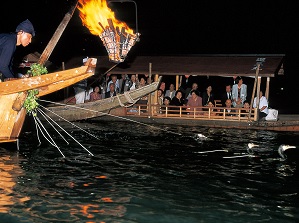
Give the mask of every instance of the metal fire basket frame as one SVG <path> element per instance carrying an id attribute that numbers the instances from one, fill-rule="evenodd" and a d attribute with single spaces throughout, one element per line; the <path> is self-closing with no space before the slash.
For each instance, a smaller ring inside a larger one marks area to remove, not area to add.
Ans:
<path id="1" fill-rule="evenodd" d="M 138 30 L 137 5 L 136 2 L 132 0 L 107 0 L 107 3 L 117 2 L 121 3 L 126 2 L 130 2 L 134 3 L 135 9 L 136 29 L 135 34 L 132 34 L 126 33 L 124 29 L 119 29 L 119 27 L 115 28 L 111 21 L 107 21 L 110 22 L 108 29 L 103 27 L 103 32 L 100 36 L 101 39 L 107 51 L 109 58 L 110 61 L 117 63 L 123 62 L 131 48 L 132 47 L 134 46 L 136 42 L 139 42 L 139 38 L 140 34 L 139 35 Z"/>

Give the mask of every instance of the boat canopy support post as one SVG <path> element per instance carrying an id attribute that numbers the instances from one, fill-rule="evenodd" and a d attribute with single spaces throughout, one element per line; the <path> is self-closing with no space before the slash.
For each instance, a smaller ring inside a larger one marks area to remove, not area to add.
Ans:
<path id="1" fill-rule="evenodd" d="M 260 86 L 261 84 L 261 78 L 259 75 L 258 80 L 256 94 L 256 107 L 259 111 L 260 96 L 259 97 L 261 88 Z"/>
<path id="2" fill-rule="evenodd" d="M 254 86 L 252 91 L 252 95 L 250 105 L 250 109 L 248 118 L 249 117 L 251 117 L 251 113 L 253 105 L 255 92 L 256 90 L 258 79 L 260 64 L 261 63 L 257 63 L 257 66 L 255 75 L 255 79 Z"/>
<path id="3" fill-rule="evenodd" d="M 179 75 L 176 75 L 176 88 L 174 89 L 178 90 L 179 88 Z"/>
<path id="4" fill-rule="evenodd" d="M 149 94 L 148 101 L 149 99 L 149 107 L 148 109 L 150 113 L 149 114 L 151 118 L 153 116 L 152 109 L 152 105 L 151 107 L 152 101 L 152 94 Z M 152 78 L 151 80 L 152 76 L 152 63 L 149 63 L 149 73 L 148 84 L 151 84 Z"/>
<path id="5" fill-rule="evenodd" d="M 267 77 L 266 87 L 265 96 L 269 102 L 269 97 L 270 83 L 270 77 Z"/>

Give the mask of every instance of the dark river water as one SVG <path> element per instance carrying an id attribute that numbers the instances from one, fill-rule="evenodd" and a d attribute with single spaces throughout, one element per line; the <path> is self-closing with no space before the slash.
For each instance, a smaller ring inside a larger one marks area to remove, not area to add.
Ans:
<path id="1" fill-rule="evenodd" d="M 296 162 L 282 159 L 278 153 L 278 147 L 282 144 L 299 146 L 298 133 L 242 130 L 162 125 L 150 126 L 131 122 L 107 121 L 94 121 L 75 123 L 76 126 L 62 123 L 62 127 L 72 136 L 68 136 L 62 131 L 65 141 L 49 125 L 45 125 L 59 149 L 53 146 L 39 134 L 42 143 L 39 147 L 35 131 L 23 131 L 20 141 L 20 150 L 0 148 L 0 222 L 87 222 L 160 223 L 237 222 L 299 222 L 299 177 Z M 248 142 L 260 145 L 253 148 L 255 155 L 249 155 L 247 148 Z M 197 135 L 202 133 L 205 137 Z"/>

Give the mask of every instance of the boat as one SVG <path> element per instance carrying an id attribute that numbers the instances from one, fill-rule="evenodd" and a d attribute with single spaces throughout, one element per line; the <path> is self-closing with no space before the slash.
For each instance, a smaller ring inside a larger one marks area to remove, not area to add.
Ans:
<path id="1" fill-rule="evenodd" d="M 172 78 L 175 88 L 179 89 L 182 78 L 186 75 L 209 79 L 215 77 L 220 78 L 219 85 L 224 86 L 225 80 L 234 76 L 241 76 L 246 78 L 251 81 L 252 91 L 248 89 L 248 98 L 252 100 L 255 95 L 260 91 L 262 85 L 265 85 L 265 97 L 270 101 L 270 79 L 283 77 L 284 73 L 284 54 L 217 54 L 215 55 L 209 54 L 207 55 L 155 56 L 138 56 L 134 58 L 129 58 L 122 67 L 118 67 L 109 73 L 114 74 L 146 74 L 155 73 L 155 78 L 162 77 L 162 81 Z M 249 116 L 239 109 L 233 117 L 226 116 L 219 111 L 218 116 L 209 115 L 209 109 L 206 115 L 198 116 L 191 116 L 183 112 L 177 114 L 173 114 L 170 106 L 168 112 L 158 113 L 157 105 L 157 95 L 154 95 L 151 101 L 147 106 L 147 110 L 142 109 L 144 106 L 136 104 L 137 112 L 131 112 L 129 108 L 123 109 L 116 108 L 111 110 L 110 113 L 115 113 L 121 117 L 125 117 L 125 119 L 118 119 L 121 121 L 130 119 L 150 124 L 162 124 L 198 126 L 208 127 L 261 130 L 274 131 L 290 131 L 295 132 L 299 131 L 299 115 L 293 114 L 279 114 L 277 120 L 260 120 L 256 109 L 251 108 L 251 113 Z M 109 66 L 109 62 L 106 58 L 101 58 L 101 65 L 105 66 Z M 110 116 L 104 116 L 95 119 L 107 120 L 111 120 Z M 221 104 L 217 104 L 218 109 L 221 110 Z M 179 108 L 183 111 L 186 107 Z M 150 65 L 151 69 L 147 69 Z M 111 118 L 115 121 L 115 117 Z"/>
<path id="2" fill-rule="evenodd" d="M 132 109 L 132 107 L 137 110 L 136 104 L 138 104 L 139 99 L 145 96 L 150 94 L 158 89 L 162 77 L 156 81 L 143 87 L 133 90 L 125 92 L 122 94 L 117 94 L 116 96 L 108 98 L 77 104 L 74 105 L 58 103 L 53 103 L 54 106 L 49 105 L 44 107 L 44 112 L 49 116 L 56 121 L 60 121 L 64 120 L 71 121 L 77 121 L 82 120 L 89 119 L 105 115 L 112 109 L 116 108 L 127 109 L 125 108 Z"/>
<path id="3" fill-rule="evenodd" d="M 38 95 L 35 95 L 39 98 L 74 84 L 91 76 L 94 75 L 97 59 L 95 58 L 91 58 L 84 64 L 86 65 L 74 68 L 50 73 L 38 76 L 33 76 L 25 78 L 16 78 L 8 81 L 0 82 L 0 118 L 1 122 L 0 127 L 0 143 L 4 143 L 17 142 L 23 126 L 27 112 L 23 105 L 27 97 L 29 90 L 38 90 Z M 37 64 L 44 65 L 48 60 L 59 39 L 70 20 L 76 8 L 77 1 L 65 15 L 40 57 Z"/>
<path id="4" fill-rule="evenodd" d="M 1 122 L 0 127 L 0 143 L 9 142 L 13 142 L 17 141 L 21 131 L 27 112 L 25 108 L 22 105 L 26 97 L 26 93 L 28 90 L 39 89 L 38 97 L 46 95 L 64 88 L 94 75 L 97 60 L 94 58 L 89 58 L 86 65 L 72 69 L 55 72 L 39 76 L 9 80 L 11 81 L 0 82 L 0 118 Z"/>

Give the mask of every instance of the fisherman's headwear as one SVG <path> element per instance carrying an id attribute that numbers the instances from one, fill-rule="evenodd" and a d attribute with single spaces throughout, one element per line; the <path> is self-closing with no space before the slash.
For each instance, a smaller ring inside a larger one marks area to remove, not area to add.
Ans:
<path id="1" fill-rule="evenodd" d="M 27 33 L 30 33 L 34 38 L 35 34 L 34 28 L 31 22 L 27 19 L 26 20 L 20 23 L 16 28 L 16 32 L 18 32 L 22 30 L 23 31 Z"/>

